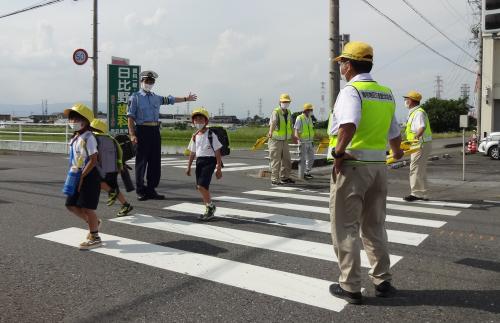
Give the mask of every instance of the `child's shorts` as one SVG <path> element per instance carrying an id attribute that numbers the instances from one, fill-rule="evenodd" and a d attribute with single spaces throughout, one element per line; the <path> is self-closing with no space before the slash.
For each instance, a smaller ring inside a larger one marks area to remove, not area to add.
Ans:
<path id="1" fill-rule="evenodd" d="M 104 182 L 109 186 L 110 186 L 113 191 L 117 193 L 119 193 L 119 189 L 118 182 L 117 177 L 118 179 L 118 172 L 114 172 L 110 173 L 106 173 L 105 177 L 102 180 L 102 182 Z"/>
<path id="2" fill-rule="evenodd" d="M 196 164 L 196 185 L 203 187 L 208 190 L 211 182 L 212 176 L 216 167 L 217 162 L 215 157 L 197 157 Z"/>
<path id="3" fill-rule="evenodd" d="M 74 206 L 87 209 L 96 210 L 98 205 L 100 194 L 100 188 L 101 178 L 96 168 L 94 168 L 83 180 L 82 186 L 80 192 L 77 192 L 75 195 L 67 197 L 65 205 L 68 206 Z"/>

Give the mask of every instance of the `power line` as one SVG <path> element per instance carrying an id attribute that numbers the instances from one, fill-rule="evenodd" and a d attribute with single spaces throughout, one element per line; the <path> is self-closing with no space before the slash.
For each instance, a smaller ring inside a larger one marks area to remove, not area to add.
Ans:
<path id="1" fill-rule="evenodd" d="M 459 64 L 446 56 L 442 54 L 409 32 L 396 22 L 366 0 L 360 0 L 365 3 L 382 16 L 388 20 L 402 31 L 415 40 L 420 43 L 428 49 L 439 56 L 443 58 L 454 65 L 455 65 L 474 74 L 476 74 L 476 72 L 464 66 Z"/>
<path id="2" fill-rule="evenodd" d="M 31 10 L 54 4 L 60 2 L 65 1 L 63 0 L 53 0 L 43 3 L 40 2 L 31 6 L 6 14 L 0 16 L 0 19 L 4 18 L 18 14 Z"/>
<path id="3" fill-rule="evenodd" d="M 467 51 L 448 36 L 439 28 L 426 17 L 421 13 L 407 0 L 402 0 L 404 3 L 418 15 L 431 26 L 454 45 L 473 59 L 476 60 L 476 58 Z"/>

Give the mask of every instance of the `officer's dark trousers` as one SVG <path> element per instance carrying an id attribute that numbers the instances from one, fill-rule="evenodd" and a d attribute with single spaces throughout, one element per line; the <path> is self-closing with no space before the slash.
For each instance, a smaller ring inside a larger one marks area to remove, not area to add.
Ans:
<path id="1" fill-rule="evenodd" d="M 158 185 L 161 177 L 161 140 L 160 131 L 158 126 L 146 126 L 136 125 L 136 134 L 138 142 L 135 167 L 136 183 L 136 192 L 140 195 L 144 195 L 155 194 L 155 189 Z M 145 173 L 147 182 L 145 185 L 144 181 Z"/>

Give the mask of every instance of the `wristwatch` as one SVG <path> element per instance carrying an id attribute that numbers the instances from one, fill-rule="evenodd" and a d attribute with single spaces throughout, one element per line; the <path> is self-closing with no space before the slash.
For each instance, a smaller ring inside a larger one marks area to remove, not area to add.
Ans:
<path id="1" fill-rule="evenodd" d="M 335 159 L 342 158 L 345 154 L 345 152 L 339 153 L 338 154 L 334 151 L 332 151 L 332 154 L 333 158 L 337 158 Z"/>

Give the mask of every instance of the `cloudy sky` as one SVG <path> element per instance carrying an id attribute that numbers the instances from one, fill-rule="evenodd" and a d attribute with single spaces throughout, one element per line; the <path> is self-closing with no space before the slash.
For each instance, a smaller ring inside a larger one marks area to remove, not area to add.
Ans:
<path id="1" fill-rule="evenodd" d="M 160 76 L 154 91 L 158 94 L 184 96 L 190 91 L 198 94 L 200 104 L 217 114 L 222 102 L 226 113 L 246 117 L 248 110 L 252 116 L 258 113 L 258 99 L 263 98 L 263 111 L 266 115 L 275 106 L 280 93 L 287 92 L 292 96 L 294 110 L 306 102 L 312 102 L 317 108 L 321 106 L 321 81 L 328 82 L 328 0 L 135 0 L 99 0 L 99 94 L 100 110 L 106 110 L 106 67 L 112 56 L 129 57 L 132 64 L 142 65 L 142 69 L 154 69 Z M 82 47 L 91 52 L 92 0 L 67 1 L 0 20 L 0 106 L 7 110 L 6 106 L 36 104 L 46 98 L 50 104 L 91 100 L 91 63 L 81 66 L 74 65 L 71 57 L 73 50 Z M 460 69 L 434 54 L 403 33 L 359 0 L 341 0 L 340 28 L 342 33 L 349 33 L 352 40 L 362 40 L 372 44 L 375 51 L 375 66 L 372 74 L 380 83 L 390 86 L 399 98 L 409 89 L 418 89 L 427 97 L 435 96 L 435 75 L 441 75 L 444 81 L 444 98 L 457 98 L 460 94 L 460 86 L 465 82 L 473 89 L 475 75 Z M 477 17 L 473 16 L 466 0 L 410 0 L 410 2 L 455 41 L 472 53 L 477 49 L 467 43 L 471 37 L 470 26 Z M 413 12 L 401 0 L 370 0 L 374 5 L 438 51 L 470 69 L 476 69 L 474 61 L 454 46 Z M 37 3 L 37 0 L 0 0 L 0 15 Z M 162 108 L 162 112 L 184 112 L 186 108 L 184 104 Z M 404 114 L 399 100 L 399 115 Z"/>

